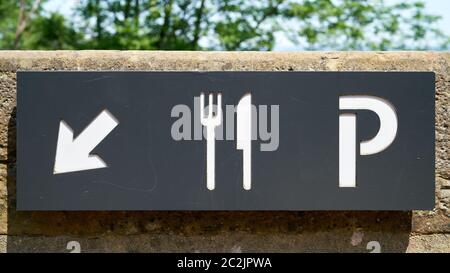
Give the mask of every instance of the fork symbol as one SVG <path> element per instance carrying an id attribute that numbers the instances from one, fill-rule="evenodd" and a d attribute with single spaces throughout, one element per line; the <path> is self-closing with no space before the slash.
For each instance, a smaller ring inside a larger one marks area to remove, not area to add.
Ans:
<path id="1" fill-rule="evenodd" d="M 207 138 L 206 136 L 207 144 L 207 188 L 210 190 L 214 190 L 215 186 L 215 128 L 221 124 L 222 120 L 222 97 L 220 93 L 217 96 L 217 110 L 215 116 L 213 113 L 213 94 L 211 93 L 209 94 L 209 98 L 208 115 L 205 115 L 205 110 L 204 95 L 205 94 L 201 93 L 200 98 L 200 120 L 202 125 L 206 127 L 207 133 Z"/>

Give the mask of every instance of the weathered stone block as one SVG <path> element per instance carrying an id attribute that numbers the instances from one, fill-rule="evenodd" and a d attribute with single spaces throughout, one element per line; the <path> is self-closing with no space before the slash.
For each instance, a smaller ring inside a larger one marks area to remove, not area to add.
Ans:
<path id="1" fill-rule="evenodd" d="M 379 241 L 384 252 L 450 251 L 450 217 L 449 213 L 450 169 L 450 53 L 424 52 L 319 52 L 285 53 L 242 52 L 88 51 L 0 51 L 0 251 L 46 251 L 67 252 L 65 246 L 69 240 L 80 240 L 83 249 L 90 252 L 103 251 L 157 252 L 204 251 L 284 251 L 293 252 L 316 251 L 368 252 L 365 245 L 370 241 Z M 396 212 L 16 212 L 15 207 L 16 124 L 15 119 L 16 93 L 16 74 L 17 70 L 85 70 L 206 71 L 430 71 L 436 72 L 436 208 L 432 211 Z"/>

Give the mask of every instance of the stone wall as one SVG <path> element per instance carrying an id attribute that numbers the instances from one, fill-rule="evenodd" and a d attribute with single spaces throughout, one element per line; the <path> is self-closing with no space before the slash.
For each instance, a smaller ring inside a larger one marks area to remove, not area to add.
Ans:
<path id="1" fill-rule="evenodd" d="M 327 252 L 331 251 L 350 252 L 368 252 L 367 243 L 374 240 L 380 243 L 382 252 L 450 252 L 450 53 L 416 52 L 385 53 L 381 52 L 362 53 L 358 52 L 272 53 L 244 52 L 183 52 L 89 51 L 0 51 L 0 252 L 70 252 L 66 248 L 68 241 L 79 241 L 82 252 L 126 251 L 131 252 L 207 252 L 211 251 L 234 252 Z M 16 74 L 17 70 L 70 70 L 74 71 L 97 70 L 130 70 L 163 71 L 187 70 L 194 71 L 434 71 L 436 75 L 436 204 L 434 211 L 383 212 L 379 211 L 321 212 L 308 211 L 288 212 L 151 212 L 17 212 L 15 208 L 16 120 Z"/>

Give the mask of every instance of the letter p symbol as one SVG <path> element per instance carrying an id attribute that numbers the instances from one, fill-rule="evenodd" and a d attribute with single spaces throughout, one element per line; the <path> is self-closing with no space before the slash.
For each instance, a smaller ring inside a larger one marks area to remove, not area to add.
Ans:
<path id="1" fill-rule="evenodd" d="M 369 140 L 360 141 L 360 155 L 369 155 L 381 152 L 389 146 L 394 140 L 396 136 L 398 124 L 397 117 L 394 107 L 386 100 L 378 97 L 370 96 L 365 96 L 354 95 L 350 96 L 341 96 L 339 99 L 339 110 L 369 110 L 374 112 L 378 115 L 380 123 L 380 127 L 378 132 L 375 137 Z M 356 187 L 356 114 L 352 113 L 344 113 L 339 115 L 339 187 Z"/>

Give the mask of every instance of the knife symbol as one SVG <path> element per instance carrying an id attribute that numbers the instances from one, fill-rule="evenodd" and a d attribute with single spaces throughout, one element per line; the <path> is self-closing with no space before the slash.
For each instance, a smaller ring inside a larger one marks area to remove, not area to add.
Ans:
<path id="1" fill-rule="evenodd" d="M 251 118 L 251 95 L 252 94 L 248 93 L 241 98 L 237 107 L 237 142 L 236 142 L 238 150 L 243 150 L 243 187 L 246 191 L 251 189 L 251 131 L 252 127 Z"/>

